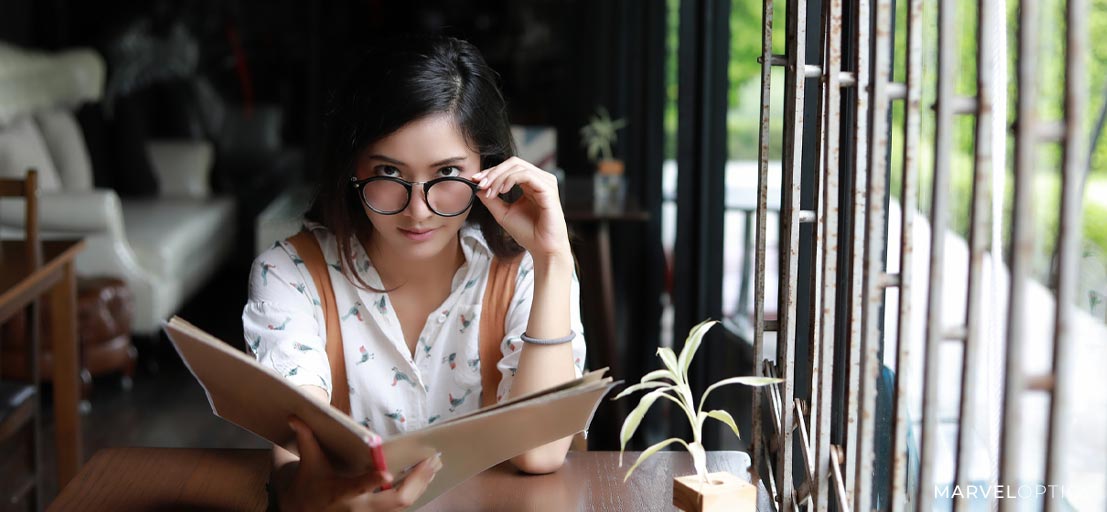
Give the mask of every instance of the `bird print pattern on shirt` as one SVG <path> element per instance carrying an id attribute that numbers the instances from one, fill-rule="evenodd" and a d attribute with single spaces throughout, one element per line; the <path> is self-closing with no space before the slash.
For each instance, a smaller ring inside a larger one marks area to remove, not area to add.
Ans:
<path id="1" fill-rule="evenodd" d="M 306 288 L 306 283 L 291 283 L 294 288 L 300 293 L 306 297 L 316 306 L 320 306 L 320 303 L 318 299 L 310 296 Z"/>
<path id="2" fill-rule="evenodd" d="M 391 384 L 392 388 L 396 386 L 399 381 L 405 381 L 413 387 L 417 384 L 405 373 L 396 367 L 392 367 L 393 375 L 393 379 Z"/>
<path id="3" fill-rule="evenodd" d="M 465 390 L 464 394 L 455 399 L 452 393 L 448 393 L 448 399 L 450 404 L 449 411 L 453 412 L 464 403 L 467 397 L 472 393 L 472 389 L 470 388 Z"/>
<path id="4" fill-rule="evenodd" d="M 426 338 L 424 337 L 419 337 L 418 341 L 418 345 L 423 351 L 426 357 L 430 357 L 431 345 L 427 343 Z"/>
<path id="5" fill-rule="evenodd" d="M 274 326 L 274 325 L 270 324 L 267 326 L 269 330 L 280 331 L 284 330 L 291 319 L 291 317 L 286 317 L 284 321 L 280 324 Z"/>
<path id="6" fill-rule="evenodd" d="M 355 363 L 359 365 L 365 363 L 370 360 L 375 358 L 375 353 L 371 353 L 367 351 L 366 347 L 363 345 L 359 347 L 360 356 L 357 363 Z"/>
<path id="7" fill-rule="evenodd" d="M 341 318 L 342 322 L 352 317 L 356 317 L 358 322 L 365 322 L 360 312 L 360 310 L 362 305 L 360 301 L 356 301 L 349 309 Z"/>
<path id="8" fill-rule="evenodd" d="M 403 413 L 401 409 L 396 409 L 393 411 L 385 414 L 385 416 L 394 421 L 398 426 L 402 426 L 406 422 L 406 418 Z"/>
<path id="9" fill-rule="evenodd" d="M 263 286 L 268 286 L 268 282 L 267 279 L 271 269 L 275 268 L 277 266 L 266 262 L 262 261 L 260 263 Z"/>
<path id="10" fill-rule="evenodd" d="M 252 268 L 251 297 L 243 315 L 245 324 L 244 349 L 257 349 L 253 357 L 298 384 L 317 385 L 335 391 L 350 391 L 353 418 L 383 435 L 396 435 L 411 429 L 435 426 L 480 407 L 480 370 L 502 372 L 502 388 L 489 391 L 507 398 L 513 375 L 510 367 L 517 367 L 522 346 L 517 335 L 526 328 L 526 310 L 530 308 L 532 280 L 536 272 L 527 254 L 516 277 L 516 296 L 510 300 L 509 318 L 505 318 L 506 349 L 502 344 L 503 364 L 486 368 L 478 354 L 480 317 L 490 251 L 480 238 L 479 227 L 465 227 L 460 234 L 469 267 L 461 268 L 449 298 L 427 316 L 413 351 L 406 351 L 387 293 L 362 290 L 336 272 L 330 272 L 342 334 L 348 341 L 345 355 L 348 370 L 346 382 L 332 380 L 323 351 L 324 327 L 320 308 L 313 299 L 320 299 L 303 261 L 286 240 L 255 260 Z M 360 271 L 362 280 L 380 287 L 379 275 L 360 247 L 355 246 L 348 263 L 337 248 L 333 234 L 323 229 L 315 229 L 326 262 L 334 262 L 327 270 Z M 583 348 L 574 340 L 574 356 L 583 358 Z M 579 313 L 573 309 L 574 330 L 580 330 L 576 324 Z M 274 330 L 291 315 L 283 331 Z M 408 426 L 407 413 L 414 414 Z M 349 314 L 355 304 L 359 310 Z"/>
<path id="11" fill-rule="evenodd" d="M 505 340 L 503 343 L 504 348 L 508 350 L 509 352 L 513 352 L 515 351 L 515 347 L 514 346 L 511 342 L 510 338 Z"/>

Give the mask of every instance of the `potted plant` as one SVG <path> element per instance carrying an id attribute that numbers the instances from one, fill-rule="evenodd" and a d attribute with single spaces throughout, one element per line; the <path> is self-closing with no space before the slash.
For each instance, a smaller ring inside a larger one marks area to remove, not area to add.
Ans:
<path id="1" fill-rule="evenodd" d="M 625 474 L 624 483 L 642 462 L 670 444 L 679 443 L 691 454 L 696 474 L 674 478 L 674 505 L 686 511 L 735 510 L 754 510 L 756 505 L 756 488 L 738 476 L 726 472 L 708 473 L 706 465 L 706 453 L 702 444 L 702 426 L 708 418 L 721 421 L 732 429 L 736 436 L 741 436 L 732 415 L 724 410 L 703 411 L 706 399 L 713 390 L 731 384 L 763 386 L 783 381 L 781 379 L 762 377 L 731 377 L 716 382 L 705 390 L 697 405 L 692 394 L 688 379 L 688 370 L 703 337 L 717 322 L 711 320 L 702 322 L 691 329 L 679 357 L 668 347 L 659 348 L 657 352 L 665 367 L 646 374 L 639 383 L 628 387 L 613 399 L 619 399 L 637 391 L 648 390 L 624 421 L 620 435 L 620 468 L 626 444 L 635 432 L 647 411 L 657 399 L 664 398 L 676 404 L 690 422 L 693 439 L 690 443 L 675 436 L 648 447 Z"/>
<path id="2" fill-rule="evenodd" d="M 624 119 L 612 120 L 605 107 L 599 106 L 594 114 L 586 125 L 582 127 L 580 131 L 582 143 L 586 148 L 588 158 L 597 165 L 597 171 L 602 174 L 622 175 L 623 171 L 623 161 L 614 158 L 612 151 L 612 146 L 617 140 L 617 131 L 627 125 Z"/>
<path id="3" fill-rule="evenodd" d="M 600 105 L 588 123 L 580 129 L 582 145 L 586 148 L 587 156 L 596 166 L 596 173 L 594 177 L 594 189 L 595 209 L 599 211 L 616 211 L 622 208 L 625 192 L 623 173 L 625 164 L 613 156 L 612 145 L 617 141 L 617 131 L 627 125 L 624 119 L 612 120 L 606 109 Z"/>

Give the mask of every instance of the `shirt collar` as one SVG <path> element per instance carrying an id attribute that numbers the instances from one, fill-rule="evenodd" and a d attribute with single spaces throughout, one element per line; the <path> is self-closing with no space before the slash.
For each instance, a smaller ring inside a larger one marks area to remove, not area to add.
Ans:
<path id="1" fill-rule="evenodd" d="M 479 225 L 468 221 L 459 231 L 459 238 L 467 266 L 472 264 L 475 259 L 488 259 L 492 257 L 492 251 L 485 238 Z M 353 247 L 355 252 L 356 271 L 371 285 L 375 287 L 383 287 L 378 273 L 360 243 L 355 243 Z M 306 220 L 303 225 L 310 230 L 323 230 L 334 236 L 321 224 Z"/>

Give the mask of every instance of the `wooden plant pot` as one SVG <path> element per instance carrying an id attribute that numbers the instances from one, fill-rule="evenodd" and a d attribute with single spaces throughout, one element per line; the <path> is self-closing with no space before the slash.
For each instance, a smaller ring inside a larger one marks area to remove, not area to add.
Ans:
<path id="1" fill-rule="evenodd" d="M 606 159 L 598 162 L 597 165 L 597 171 L 599 174 L 606 175 L 621 176 L 624 172 L 624 162 L 616 159 Z"/>
<path id="2" fill-rule="evenodd" d="M 743 479 L 728 472 L 718 472 L 708 474 L 709 483 L 704 483 L 696 474 L 673 478 L 673 504 L 678 508 L 687 512 L 748 511 L 756 511 L 757 488 Z"/>

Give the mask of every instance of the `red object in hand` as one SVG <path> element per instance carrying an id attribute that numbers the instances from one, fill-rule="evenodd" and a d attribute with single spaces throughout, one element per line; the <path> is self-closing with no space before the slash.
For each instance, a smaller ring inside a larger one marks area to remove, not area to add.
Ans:
<path id="1" fill-rule="evenodd" d="M 387 472 L 387 465 L 383 454 L 381 437 L 376 434 L 371 434 L 368 443 L 371 450 L 375 465 L 378 472 L 382 473 Z M 384 482 L 381 486 L 381 490 L 390 490 L 392 487 L 390 483 Z"/>

